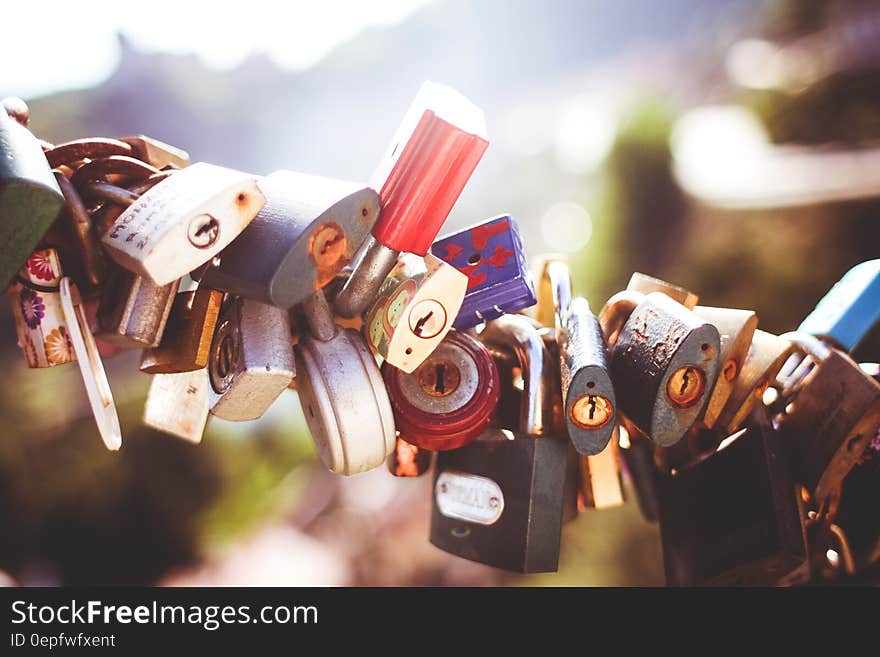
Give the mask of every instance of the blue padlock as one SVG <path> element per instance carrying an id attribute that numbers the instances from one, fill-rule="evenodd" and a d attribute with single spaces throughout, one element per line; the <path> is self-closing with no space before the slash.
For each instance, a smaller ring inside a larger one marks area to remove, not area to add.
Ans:
<path id="1" fill-rule="evenodd" d="M 502 215 L 462 230 L 434 242 L 431 248 L 432 254 L 450 264 L 468 277 L 468 286 L 462 307 L 453 325 L 458 331 L 470 328 L 482 322 L 497 318 L 505 313 L 512 313 L 534 305 L 536 301 L 534 285 L 517 225 L 509 215 Z"/>
<path id="2" fill-rule="evenodd" d="M 862 262 L 848 271 L 819 302 L 811 313 L 803 321 L 797 330 L 822 339 L 847 352 L 852 352 L 880 320 L 880 259 Z"/>

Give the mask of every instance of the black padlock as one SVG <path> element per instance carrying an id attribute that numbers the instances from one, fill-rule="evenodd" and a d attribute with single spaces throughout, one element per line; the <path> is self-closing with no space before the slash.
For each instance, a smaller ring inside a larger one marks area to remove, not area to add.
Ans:
<path id="1" fill-rule="evenodd" d="M 488 324 L 479 339 L 513 350 L 520 362 L 524 387 L 520 412 L 520 428 L 516 433 L 497 429 L 490 429 L 476 441 L 459 449 L 437 453 L 430 540 L 437 547 L 458 556 L 510 571 L 523 572 L 553 572 L 558 565 L 566 476 L 570 463 L 568 437 L 552 435 L 552 383 L 545 374 L 552 369 L 552 358 L 537 330 L 524 317 L 505 315 Z"/>
<path id="2" fill-rule="evenodd" d="M 809 574 L 805 540 L 803 511 L 784 454 L 780 436 L 772 430 L 766 415 L 756 412 L 748 428 L 724 441 L 717 450 L 669 474 L 657 472 L 659 514 L 667 584 L 675 586 L 717 585 L 753 586 L 758 585 L 790 585 L 803 583 Z"/>

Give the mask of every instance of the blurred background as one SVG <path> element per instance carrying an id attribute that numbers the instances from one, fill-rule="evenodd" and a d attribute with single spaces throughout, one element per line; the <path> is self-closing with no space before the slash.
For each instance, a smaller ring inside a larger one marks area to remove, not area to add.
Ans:
<path id="1" fill-rule="evenodd" d="M 703 304 L 755 309 L 765 331 L 793 330 L 826 290 L 852 265 L 878 256 L 880 161 L 880 10 L 873 1 L 751 0 L 483 0 L 332 0 L 286 3 L 253 0 L 237 4 L 126 3 L 16 3 L 3 9 L 7 33 L 0 44 L 0 96 L 19 95 L 29 101 L 32 131 L 48 141 L 144 133 L 188 150 L 192 158 L 263 174 L 282 168 L 366 181 L 423 79 L 451 84 L 486 110 L 491 146 L 449 219 L 444 233 L 508 211 L 520 222 L 528 252 L 563 251 L 573 259 L 576 292 L 588 297 L 595 312 L 637 269 L 699 292 Z M 18 349 L 8 303 L 0 311 L 0 354 L 7 380 L 0 393 L 0 568 L 22 584 L 657 585 L 664 583 L 658 528 L 643 521 L 634 500 L 614 510 L 584 512 L 565 527 L 559 573 L 520 578 L 449 556 L 429 545 L 430 477 L 398 481 L 382 468 L 350 479 L 331 475 L 317 462 L 294 391 L 285 392 L 261 421 L 238 424 L 211 419 L 202 444 L 194 446 L 139 426 L 149 377 L 137 371 L 138 354 L 127 353 L 105 361 L 121 416 L 125 446 L 113 455 L 99 443 L 76 366 L 29 371 Z"/>

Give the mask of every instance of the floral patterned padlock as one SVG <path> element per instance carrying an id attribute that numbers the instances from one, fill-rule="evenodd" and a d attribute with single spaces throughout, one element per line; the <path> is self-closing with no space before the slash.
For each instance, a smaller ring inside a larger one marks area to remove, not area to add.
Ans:
<path id="1" fill-rule="evenodd" d="M 63 274 L 56 249 L 47 248 L 33 252 L 10 286 L 9 295 L 16 324 L 19 345 L 30 368 L 44 368 L 71 362 L 76 358 L 69 335 L 61 302 L 60 283 Z"/>

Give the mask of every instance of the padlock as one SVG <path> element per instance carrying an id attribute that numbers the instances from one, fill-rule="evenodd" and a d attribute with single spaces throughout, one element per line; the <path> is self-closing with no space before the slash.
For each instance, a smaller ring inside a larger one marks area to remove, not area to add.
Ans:
<path id="1" fill-rule="evenodd" d="M 873 327 L 880 321 L 880 259 L 861 263 L 848 271 L 819 302 L 814 309 L 799 326 L 798 331 L 813 335 L 846 352 L 851 352 L 855 350 Z"/>
<path id="2" fill-rule="evenodd" d="M 667 583 L 674 586 L 719 585 L 777 585 L 802 583 L 808 574 L 803 515 L 783 450 L 780 437 L 769 425 L 766 418 L 759 415 L 748 428 L 732 436 L 715 451 L 671 474 L 658 473 L 660 526 Z"/>
<path id="3" fill-rule="evenodd" d="M 395 424 L 401 438 L 421 448 L 434 451 L 456 449 L 474 440 L 487 428 L 497 405 L 500 393 L 500 384 L 496 367 L 491 355 L 481 343 L 469 335 L 452 330 L 425 361 L 409 375 L 388 363 L 383 364 L 382 372 L 394 412 Z"/>
<path id="4" fill-rule="evenodd" d="M 663 280 L 638 272 L 634 272 L 629 281 L 626 289 L 643 295 L 647 295 L 653 292 L 661 292 L 663 293 L 689 310 L 694 310 L 698 302 L 699 298 L 696 294 L 686 289 Z"/>
<path id="5" fill-rule="evenodd" d="M 386 462 L 389 472 L 396 477 L 420 477 L 430 469 L 434 452 L 417 446 L 398 437 L 396 441 L 395 448 L 388 457 Z"/>
<path id="6" fill-rule="evenodd" d="M 611 438 L 603 450 L 596 454 L 578 456 L 579 507 L 583 509 L 601 509 L 610 508 L 622 505 L 625 501 L 623 483 L 621 473 L 617 424 Z"/>
<path id="7" fill-rule="evenodd" d="M 211 387 L 208 371 L 205 367 L 201 369 L 179 373 L 153 375 L 144 410 L 143 423 L 147 426 L 194 443 L 200 444 L 209 415 Z"/>
<path id="8" fill-rule="evenodd" d="M 731 435 L 743 425 L 756 405 L 762 402 L 762 398 L 770 383 L 774 381 L 781 368 L 792 354 L 794 348 L 791 342 L 757 328 L 754 333 L 745 359 L 734 381 L 731 393 L 714 426 L 716 430 L 726 435 Z"/>
<path id="9" fill-rule="evenodd" d="M 484 113 L 458 92 L 446 86 L 425 82 L 393 138 L 386 154 L 371 179 L 371 187 L 379 190 L 382 212 L 371 233 L 362 246 L 353 273 L 335 300 L 336 311 L 345 318 L 363 313 L 373 300 L 384 280 L 397 263 L 398 255 L 403 251 L 424 257 L 488 146 Z"/>
<path id="10" fill-rule="evenodd" d="M 653 292 L 643 297 L 638 293 L 630 291 L 613 296 L 600 313 L 600 324 L 611 349 L 611 376 L 614 381 L 618 407 L 632 422 L 658 445 L 669 446 L 678 442 L 695 422 L 707 401 L 718 374 L 720 339 L 718 330 L 664 293 Z"/>
<path id="11" fill-rule="evenodd" d="M 296 373 L 290 337 L 290 325 L 287 311 L 270 305 L 239 297 L 230 297 L 221 310 L 210 348 L 208 370 L 211 389 L 209 391 L 211 414 L 226 420 L 242 421 L 258 419 L 289 385 Z"/>
<path id="12" fill-rule="evenodd" d="M 513 433 L 491 428 L 477 440 L 459 449 L 438 453 L 435 469 L 430 539 L 435 546 L 454 555 L 507 570 L 519 572 L 549 572 L 557 570 L 565 493 L 565 483 L 571 449 L 568 438 L 551 434 L 552 382 L 546 380 L 545 373 L 553 367 L 552 358 L 537 330 L 523 317 L 504 315 L 488 324 L 479 339 L 511 349 L 520 361 L 524 386 L 518 431 Z"/>
<path id="13" fill-rule="evenodd" d="M 142 349 L 156 347 L 160 344 L 177 292 L 179 280 L 160 287 L 148 278 L 116 266 L 111 273 L 103 289 L 96 319 L 95 335 L 104 342 L 121 347 Z"/>
<path id="14" fill-rule="evenodd" d="M 460 311 L 453 325 L 456 329 L 463 330 L 497 317 L 505 313 L 512 313 L 534 305 L 536 301 L 533 279 L 529 271 L 524 248 L 517 224 L 509 215 L 503 215 L 460 231 L 436 241 L 431 247 L 431 253 L 453 266 L 468 277 L 467 291 Z"/>
<path id="15" fill-rule="evenodd" d="M 266 203 L 251 223 L 222 253 L 219 266 L 207 268 L 200 282 L 210 287 L 286 308 L 301 302 L 312 293 L 328 284 L 350 260 L 355 250 L 367 236 L 379 213 L 378 195 L 374 190 L 358 184 L 287 171 L 279 171 L 259 180 L 259 187 L 266 198 Z"/>
<path id="16" fill-rule="evenodd" d="M 185 151 L 156 139 L 143 135 L 137 135 L 129 137 L 123 137 L 119 140 L 131 146 L 134 156 L 159 169 L 168 168 L 183 168 L 189 165 L 190 161 L 189 154 Z"/>
<path id="17" fill-rule="evenodd" d="M 449 331 L 463 301 L 467 283 L 467 277 L 450 265 L 430 254 L 423 258 L 412 254 L 403 254 L 398 263 L 391 271 L 379 289 L 377 297 L 365 318 L 364 331 L 370 349 L 391 364 L 407 373 L 413 372 L 433 351 Z"/>
<path id="18" fill-rule="evenodd" d="M 591 312 L 587 301 L 581 297 L 572 299 L 572 284 L 568 260 L 562 256 L 544 255 L 534 261 L 538 278 L 539 299 L 536 308 L 537 321 L 546 321 L 548 326 L 554 327 L 559 356 L 561 385 L 564 404 L 565 429 L 577 451 L 585 456 L 599 454 L 609 442 L 616 423 L 616 406 L 614 390 L 608 371 L 606 347 L 598 320 Z"/>
<path id="19" fill-rule="evenodd" d="M 118 417 L 112 394 L 95 341 L 87 322 L 82 300 L 76 287 L 68 277 L 62 277 L 60 281 L 60 299 L 66 322 L 68 335 L 80 369 L 89 402 L 102 440 L 107 448 L 114 451 L 121 447 L 122 439 Z"/>
<path id="20" fill-rule="evenodd" d="M 832 519 L 839 504 L 844 478 L 860 460 L 880 429 L 880 384 L 844 353 L 825 344 L 808 334 L 794 332 L 782 335 L 808 355 L 815 365 L 804 378 L 795 382 L 784 413 L 775 420 L 786 442 L 795 478 L 809 490 L 816 511 Z"/>
<path id="21" fill-rule="evenodd" d="M 143 351 L 140 366 L 141 371 L 152 374 L 169 373 L 179 373 L 203 369 L 208 365 L 210 347 L 218 319 L 223 296 L 222 292 L 204 287 L 198 287 L 176 292 L 159 346 Z"/>
<path id="22" fill-rule="evenodd" d="M 719 366 L 720 370 L 700 419 L 706 428 L 713 428 L 731 395 L 737 378 L 744 365 L 758 322 L 756 314 L 752 311 L 736 309 L 701 306 L 696 306 L 692 309 L 697 315 L 717 328 L 720 336 Z"/>
<path id="23" fill-rule="evenodd" d="M 569 268 L 569 258 L 561 254 L 543 253 L 532 258 L 530 262 L 530 272 L 535 283 L 536 297 L 536 302 L 534 306 L 524 309 L 521 314 L 531 317 L 542 326 L 549 327 L 555 327 L 557 311 L 558 291 L 554 291 L 552 283 L 548 275 L 548 267 L 557 262 Z"/>
<path id="24" fill-rule="evenodd" d="M 379 369 L 361 334 L 352 329 L 342 329 L 335 324 L 329 304 L 322 291 L 317 291 L 303 303 L 310 334 L 301 336 L 295 348 L 297 371 L 296 386 L 301 406 L 319 456 L 326 467 L 334 472 L 351 475 L 378 467 L 395 448 L 396 436 L 393 412 Z"/>
<path id="25" fill-rule="evenodd" d="M 71 362 L 76 358 L 70 338 L 60 296 L 60 282 L 63 274 L 56 249 L 49 248 L 33 251 L 8 290 L 19 343 L 29 368 L 44 368 Z"/>
<path id="26" fill-rule="evenodd" d="M 64 199 L 38 141 L 30 131 L 0 109 L 0 243 L 2 247 L 0 258 L 0 284 L 5 288 L 32 253 L 63 207 Z"/>
<path id="27" fill-rule="evenodd" d="M 114 224 L 101 238 L 109 254 L 117 263 L 137 274 L 148 277 L 159 286 L 168 284 L 209 261 L 238 236 L 262 208 L 266 200 L 257 185 L 256 176 L 204 163 L 196 163 L 177 172 L 143 194 L 117 218 Z M 79 176 L 86 167 L 81 167 L 73 176 Z"/>

